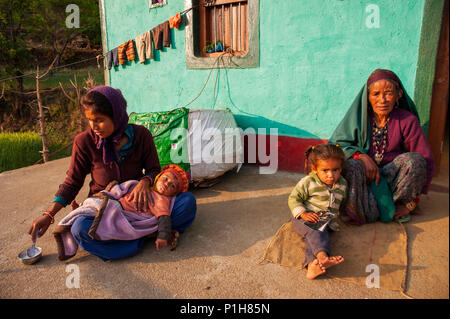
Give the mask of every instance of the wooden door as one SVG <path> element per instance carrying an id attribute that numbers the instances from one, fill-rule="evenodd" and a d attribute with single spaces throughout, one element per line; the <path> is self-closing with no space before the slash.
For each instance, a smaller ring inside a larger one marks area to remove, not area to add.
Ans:
<path id="1" fill-rule="evenodd" d="M 430 116 L 428 135 L 428 139 L 435 159 L 436 170 L 435 171 L 436 176 L 439 172 L 444 143 L 445 131 L 448 126 L 446 122 L 449 100 L 449 0 L 445 1 L 438 51 L 436 65 L 435 79 L 434 80 Z"/>

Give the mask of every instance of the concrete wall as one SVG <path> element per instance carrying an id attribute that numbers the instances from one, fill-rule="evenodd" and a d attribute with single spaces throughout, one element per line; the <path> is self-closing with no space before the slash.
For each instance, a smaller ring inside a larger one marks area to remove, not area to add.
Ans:
<path id="1" fill-rule="evenodd" d="M 389 68 L 397 73 L 409 93 L 413 96 L 420 39 L 421 25 L 425 0 L 378 0 L 364 1 L 322 0 L 318 1 L 308 0 L 271 1 L 260 0 L 260 66 L 256 68 L 220 70 L 218 81 L 217 105 L 231 108 L 240 127 L 278 127 L 279 134 L 293 137 L 327 139 L 343 116 L 371 71 L 376 68 Z M 142 64 L 131 62 L 110 71 L 110 85 L 121 89 L 128 101 L 129 111 L 142 112 L 167 110 L 186 105 L 199 93 L 210 71 L 186 69 L 184 45 L 185 37 L 183 28 L 172 32 L 174 46 L 157 53 L 156 60 Z M 104 0 L 107 44 L 109 50 L 166 20 L 184 9 L 184 0 L 169 0 L 167 6 L 149 10 L 147 1 L 122 1 Z M 217 72 L 215 69 L 201 97 L 188 107 L 192 108 L 213 108 L 213 90 Z M 379 7 L 380 28 L 368 28 L 365 21 L 374 11 L 365 12 L 368 4 L 375 4 Z"/>

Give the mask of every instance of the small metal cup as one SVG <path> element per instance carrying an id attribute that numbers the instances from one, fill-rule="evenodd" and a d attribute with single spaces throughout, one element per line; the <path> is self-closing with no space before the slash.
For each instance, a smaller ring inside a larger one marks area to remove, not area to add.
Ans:
<path id="1" fill-rule="evenodd" d="M 24 250 L 19 253 L 18 258 L 21 259 L 24 264 L 30 265 L 36 263 L 42 256 L 42 248 L 38 247 L 35 246 L 36 242 L 36 239 L 32 244 L 31 248 L 28 248 Z M 37 234 L 36 236 L 40 235 L 39 234 L 39 230 Z"/>
<path id="2" fill-rule="evenodd" d="M 32 254 L 30 256 L 28 253 L 29 248 L 25 249 L 19 253 L 18 258 L 21 259 L 24 264 L 30 265 L 36 263 L 42 256 L 42 249 L 39 247 L 35 247 Z"/>

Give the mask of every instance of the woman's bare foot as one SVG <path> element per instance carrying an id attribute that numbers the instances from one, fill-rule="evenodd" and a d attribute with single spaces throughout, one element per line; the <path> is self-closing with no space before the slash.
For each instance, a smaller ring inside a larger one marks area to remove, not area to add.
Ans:
<path id="1" fill-rule="evenodd" d="M 345 259 L 341 256 L 334 256 L 330 257 L 324 252 L 319 252 L 316 256 L 320 264 L 326 269 L 327 269 L 343 262 L 344 260 Z"/>
<path id="2" fill-rule="evenodd" d="M 316 259 L 314 260 L 308 264 L 308 268 L 306 276 L 307 279 L 314 279 L 318 276 L 324 274 L 326 271 L 325 267 L 319 263 L 318 259 Z"/>
<path id="3" fill-rule="evenodd" d="M 395 220 L 407 217 L 410 213 L 410 212 L 406 206 L 402 204 L 396 204 L 396 210 L 393 219 Z"/>

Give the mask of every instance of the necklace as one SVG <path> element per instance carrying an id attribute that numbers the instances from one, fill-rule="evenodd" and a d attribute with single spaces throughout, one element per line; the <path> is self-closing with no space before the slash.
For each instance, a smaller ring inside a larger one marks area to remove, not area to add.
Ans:
<path id="1" fill-rule="evenodd" d="M 380 165 L 383 159 L 386 147 L 387 141 L 387 137 L 388 133 L 387 126 L 389 121 L 389 117 L 387 120 L 385 124 L 382 128 L 378 128 L 376 124 L 375 117 L 373 120 L 372 138 L 372 142 L 374 147 L 375 153 L 374 158 L 377 165 Z"/>

